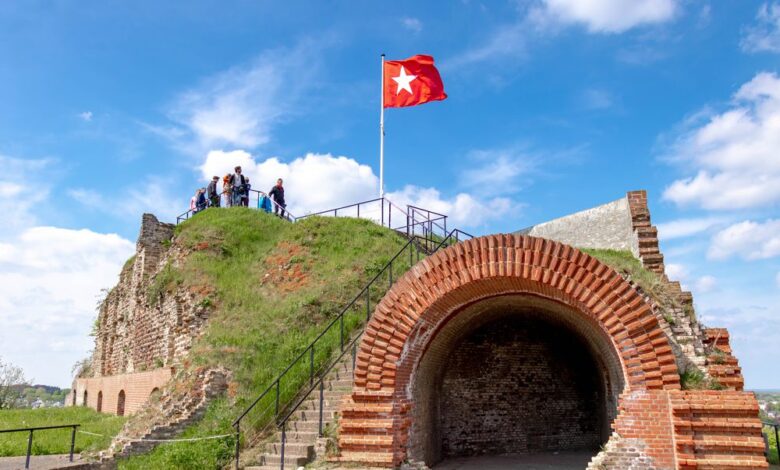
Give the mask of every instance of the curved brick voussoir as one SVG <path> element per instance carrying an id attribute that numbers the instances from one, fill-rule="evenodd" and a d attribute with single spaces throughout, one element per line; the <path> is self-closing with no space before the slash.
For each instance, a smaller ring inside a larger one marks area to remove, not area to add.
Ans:
<path id="1" fill-rule="evenodd" d="M 466 241 L 436 253 L 417 264 L 398 281 L 378 305 L 362 339 L 356 364 L 352 407 L 379 397 L 388 406 L 393 404 L 393 424 L 386 429 L 387 434 L 393 436 L 393 462 L 397 464 L 405 457 L 404 448 L 408 435 L 409 384 L 416 366 L 439 329 L 466 306 L 490 298 L 508 295 L 528 295 L 555 301 L 571 308 L 598 331 L 619 359 L 627 390 L 675 390 L 681 387 L 672 349 L 651 308 L 637 291 L 615 271 L 594 258 L 570 246 L 545 239 L 518 235 L 490 235 Z M 374 448 L 361 440 L 360 452 L 385 452 L 389 444 Z M 347 422 L 343 428 L 342 437 L 357 427 Z M 356 442 L 352 439 L 341 438 L 344 443 Z"/>
<path id="2" fill-rule="evenodd" d="M 399 351 L 413 332 L 418 336 L 424 336 L 436 329 L 436 322 L 460 307 L 485 298 L 513 293 L 525 293 L 552 299 L 569 305 L 595 321 L 618 349 L 630 386 L 651 389 L 679 389 L 679 377 L 676 370 L 667 366 L 674 363 L 673 353 L 650 307 L 634 289 L 613 270 L 597 260 L 573 248 L 560 243 L 538 238 L 510 235 L 493 235 L 467 241 L 437 253 L 419 263 L 396 284 L 378 306 L 360 346 L 361 354 L 356 365 L 357 386 L 366 390 L 394 390 Z"/>

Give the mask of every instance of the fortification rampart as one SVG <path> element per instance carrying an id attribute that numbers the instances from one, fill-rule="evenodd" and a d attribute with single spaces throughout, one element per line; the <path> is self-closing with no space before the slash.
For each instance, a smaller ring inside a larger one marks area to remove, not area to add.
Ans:
<path id="1" fill-rule="evenodd" d="M 153 389 L 163 387 L 172 376 L 171 369 L 179 366 L 204 326 L 210 310 L 199 303 L 203 294 L 178 287 L 168 290 L 165 277 L 168 265 L 175 266 L 186 255 L 178 249 L 170 248 L 174 230 L 174 225 L 159 222 L 153 214 L 144 214 L 134 255 L 123 268 L 118 284 L 109 292 L 99 310 L 94 350 L 90 365 L 73 384 L 74 394 L 69 404 L 84 405 L 107 412 L 116 413 L 118 393 L 125 390 L 125 413 L 134 413 L 147 400 Z M 97 396 L 102 393 L 103 400 L 99 407 Z"/>

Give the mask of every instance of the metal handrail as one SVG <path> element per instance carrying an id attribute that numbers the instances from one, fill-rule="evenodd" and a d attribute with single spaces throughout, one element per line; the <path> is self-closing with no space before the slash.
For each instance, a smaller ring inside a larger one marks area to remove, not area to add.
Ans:
<path id="1" fill-rule="evenodd" d="M 281 206 L 274 200 L 270 198 L 266 192 L 258 190 L 250 189 L 248 193 L 257 193 L 257 200 L 259 201 L 259 196 L 264 196 L 268 198 L 274 207 L 284 211 L 286 215 L 285 219 L 292 222 L 296 220 L 296 217 L 289 212 L 286 208 Z M 177 225 L 193 216 L 196 213 L 212 207 L 209 200 L 207 200 L 207 204 L 205 208 L 196 210 L 197 209 L 190 209 L 178 216 L 176 222 Z M 226 194 L 224 190 L 218 194 L 220 197 Z"/>
<path id="2" fill-rule="evenodd" d="M 291 369 L 313 349 L 318 341 L 338 322 L 343 322 L 344 315 L 353 306 L 388 269 L 392 267 L 393 262 L 399 258 L 414 241 L 414 239 L 420 237 L 414 237 L 406 242 L 403 246 L 360 291 L 340 312 L 323 330 L 288 366 L 284 371 L 280 373 L 267 389 L 234 421 L 233 426 L 240 424 L 240 422 L 255 406 L 273 390 L 279 388 L 278 384 Z"/>
<path id="3" fill-rule="evenodd" d="M 286 442 L 286 431 L 287 423 L 291 417 L 316 388 L 320 387 L 319 428 L 319 436 L 323 435 L 323 415 L 324 381 L 329 372 L 338 364 L 351 347 L 353 351 L 353 360 L 356 352 L 357 342 L 360 338 L 366 325 L 370 319 L 372 312 L 370 308 L 370 288 L 385 272 L 389 272 L 389 285 L 393 285 L 392 272 L 392 263 L 400 257 L 408 248 L 413 247 L 417 248 L 418 262 L 420 251 L 429 255 L 445 246 L 449 246 L 453 240 L 457 243 L 463 237 L 474 238 L 469 234 L 458 229 L 454 229 L 443 237 L 438 243 L 434 240 L 414 235 L 410 236 L 407 242 L 338 315 L 298 356 L 244 412 L 233 424 L 236 430 L 235 467 L 239 469 L 240 451 L 240 424 L 242 419 L 264 398 L 273 390 L 277 392 L 275 414 L 279 415 L 280 410 L 286 411 L 277 422 L 277 427 L 281 429 L 282 439 L 280 466 L 284 470 L 284 453 Z M 309 386 L 293 398 L 291 406 L 280 408 L 278 397 L 281 379 L 308 354 L 311 360 Z M 341 345 L 341 352 L 330 364 L 315 375 L 313 361 L 315 343 L 324 336 L 338 321 L 340 323 L 341 331 L 340 341 Z M 344 338 L 344 315 L 365 295 L 366 297 L 366 322 L 360 332 L 350 341 L 345 345 Z M 420 244 L 421 240 L 425 242 L 425 248 Z"/>
<path id="4" fill-rule="evenodd" d="M 69 457 L 69 461 L 73 463 L 73 457 L 75 446 L 76 429 L 82 425 L 78 424 L 70 424 L 68 425 L 62 425 L 48 426 L 34 427 L 0 430 L 0 433 L 29 432 L 26 455 L 25 469 L 29 469 L 32 449 L 33 435 L 34 430 L 35 431 L 68 428 L 72 428 L 71 437 L 71 443 Z"/>

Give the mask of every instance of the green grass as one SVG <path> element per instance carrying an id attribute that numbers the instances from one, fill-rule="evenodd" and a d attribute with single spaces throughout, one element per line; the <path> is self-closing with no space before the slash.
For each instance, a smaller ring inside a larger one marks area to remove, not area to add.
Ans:
<path id="1" fill-rule="evenodd" d="M 125 418 L 99 413 L 91 409 L 83 407 L 66 407 L 64 408 L 27 409 L 0 410 L 0 430 L 66 424 L 81 424 L 79 430 L 107 436 L 101 437 L 77 433 L 75 452 L 102 450 L 108 446 L 112 437 L 118 433 L 125 421 Z M 65 454 L 69 452 L 71 439 L 71 429 L 59 429 L 33 432 L 33 455 Z M 26 454 L 28 432 L 0 434 L 0 456 L 17 456 Z"/>
<path id="2" fill-rule="evenodd" d="M 232 435 L 234 431 L 226 417 L 232 416 L 235 410 L 229 406 L 226 400 L 222 399 L 211 403 L 205 416 L 201 421 L 187 429 L 178 439 L 229 434 L 229 437 L 191 442 L 184 442 L 161 444 L 151 453 L 118 461 L 118 468 L 124 470 L 144 470 L 157 468 L 174 469 L 213 469 L 222 468 L 223 464 L 233 456 L 235 439 Z"/>
<path id="3" fill-rule="evenodd" d="M 175 246 L 190 250 L 183 263 L 166 267 L 158 278 L 151 280 L 149 300 L 175 288 L 186 288 L 202 296 L 201 305 L 212 310 L 206 329 L 190 353 L 190 367 L 222 365 L 233 371 L 232 391 L 236 405 L 232 407 L 222 402 L 209 406 L 209 424 L 200 423 L 187 430 L 186 436 L 208 436 L 232 429 L 230 424 L 256 396 L 272 384 L 274 380 L 339 313 L 406 242 L 398 235 L 369 221 L 356 219 L 314 217 L 292 224 L 258 211 L 242 208 L 206 210 L 177 227 Z M 121 468 L 219 468 L 233 454 L 222 451 L 228 440 L 223 442 L 179 443 L 161 446 L 148 455 L 123 461 Z M 289 402 L 308 381 L 311 363 L 307 352 L 303 360 L 291 369 L 280 384 L 281 404 Z M 242 421 L 242 430 L 257 433 L 270 423 L 274 413 L 275 396 L 272 392 Z M 337 322 L 316 344 L 313 367 L 319 371 L 340 347 L 340 326 Z M 366 313 L 363 299 L 345 314 L 345 339 L 363 323 Z M 384 295 L 390 283 L 389 274 L 385 272 L 370 293 L 371 309 Z M 393 279 L 397 279 L 409 268 L 410 260 L 407 253 L 393 265 Z"/>
<path id="4" fill-rule="evenodd" d="M 644 268 L 641 261 L 635 257 L 630 251 L 603 249 L 580 249 L 585 253 L 596 258 L 611 267 L 622 275 L 626 275 L 644 291 L 656 300 L 662 300 L 666 301 L 666 289 L 662 280 L 657 274 Z"/>
<path id="5" fill-rule="evenodd" d="M 768 435 L 768 438 L 770 446 L 770 451 L 768 457 L 769 463 L 776 465 L 780 464 L 777 451 L 778 447 L 778 443 L 774 432 L 774 428 L 770 426 L 763 426 L 763 432 Z"/>

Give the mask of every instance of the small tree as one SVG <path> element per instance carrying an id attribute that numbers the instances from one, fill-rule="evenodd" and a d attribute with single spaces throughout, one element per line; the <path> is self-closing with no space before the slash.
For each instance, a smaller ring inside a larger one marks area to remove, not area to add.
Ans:
<path id="1" fill-rule="evenodd" d="M 4 362 L 0 356 L 0 409 L 7 409 L 12 407 L 18 396 L 18 387 L 28 383 L 21 368 L 10 363 Z"/>

